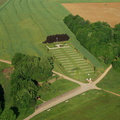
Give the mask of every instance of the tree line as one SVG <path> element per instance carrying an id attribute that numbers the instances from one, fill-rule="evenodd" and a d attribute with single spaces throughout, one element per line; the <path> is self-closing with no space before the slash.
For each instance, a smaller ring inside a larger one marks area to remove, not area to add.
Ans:
<path id="1" fill-rule="evenodd" d="M 13 58 L 12 61 L 12 65 L 14 65 L 14 70 L 11 76 L 11 93 L 12 101 L 13 105 L 8 109 L 3 110 L 4 100 L 5 99 L 0 99 L 0 107 L 1 105 L 0 113 L 2 113 L 0 117 L 0 120 L 14 120 L 16 119 L 18 114 L 19 114 L 19 110 L 26 109 L 34 108 L 36 104 L 37 96 L 39 90 L 43 91 L 43 90 L 48 88 L 46 86 L 48 85 L 46 81 L 48 80 L 48 78 L 52 76 L 52 69 L 54 68 L 53 64 L 53 60 L 52 57 L 47 56 L 43 57 L 40 57 L 27 55 L 20 53 L 16 53 Z M 0 95 L 3 93 L 3 90 L 0 86 Z M 16 114 L 14 113 L 14 109 L 18 109 L 18 113 Z M 41 86 L 39 86 L 38 82 L 42 82 L 44 84 Z M 4 98 L 4 96 L 1 96 L 0 97 L 0 98 Z"/>
<path id="2" fill-rule="evenodd" d="M 73 16 L 75 15 L 69 14 L 71 15 L 66 16 L 63 21 L 68 27 L 75 35 L 77 39 L 80 43 L 82 45 L 96 57 L 102 62 L 104 62 L 106 64 L 110 64 L 112 63 L 114 68 L 119 71 L 119 68 L 116 66 L 120 65 L 120 24 L 115 25 L 115 27 L 113 28 L 109 27 L 111 26 L 105 22 L 100 22 L 100 21 L 92 23 L 91 23 L 87 20 L 85 20 L 81 17 L 78 15 Z"/>

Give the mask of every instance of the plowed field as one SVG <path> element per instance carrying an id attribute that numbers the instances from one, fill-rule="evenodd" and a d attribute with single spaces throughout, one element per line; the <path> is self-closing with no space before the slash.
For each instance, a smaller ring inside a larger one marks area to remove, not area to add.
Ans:
<path id="1" fill-rule="evenodd" d="M 120 23 L 120 3 L 63 3 L 62 5 L 69 11 L 74 15 L 78 14 L 79 15 L 85 19 L 85 20 L 89 20 L 90 22 L 103 21 L 104 21 L 111 25 L 111 27 L 114 27 L 115 24 Z"/>

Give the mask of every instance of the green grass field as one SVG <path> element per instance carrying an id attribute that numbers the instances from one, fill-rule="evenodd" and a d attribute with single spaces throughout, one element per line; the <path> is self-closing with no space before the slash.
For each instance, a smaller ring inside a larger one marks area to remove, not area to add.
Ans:
<path id="1" fill-rule="evenodd" d="M 8 0 L 0 0 L 0 5 L 2 5 Z"/>
<path id="2" fill-rule="evenodd" d="M 50 87 L 50 91 L 42 92 L 41 89 L 38 93 L 38 97 L 40 95 L 42 100 L 46 101 L 58 96 L 75 88 L 79 86 L 79 85 L 70 81 L 64 79 L 60 79 L 56 81 L 52 83 L 51 83 Z M 37 104 L 40 104 L 41 102 L 39 99 Z"/>
<path id="3" fill-rule="evenodd" d="M 70 32 L 66 26 L 64 24 L 62 20 L 68 13 L 68 11 L 63 7 L 56 2 L 52 1 L 44 0 L 43 1 L 37 0 L 21 0 L 11 0 L 7 5 L 1 6 L 0 13 L 0 34 L 1 32 L 0 39 L 0 45 L 1 43 L 0 50 L 0 56 L 5 59 L 11 59 L 15 52 L 23 52 L 27 54 L 37 55 L 41 55 L 45 53 L 42 49 L 40 45 L 46 38 L 47 35 L 55 34 L 60 33 L 66 33 L 66 32 L 70 33 Z M 60 11 L 58 12 L 53 12 L 55 11 Z"/>
<path id="4" fill-rule="evenodd" d="M 64 102 L 52 108 L 51 107 L 51 111 L 45 111 L 31 119 L 32 120 L 119 120 L 120 118 L 120 113 L 119 115 L 120 107 L 120 97 L 115 96 L 111 94 L 102 91 L 93 90 L 89 91 L 84 94 L 79 95 L 67 101 L 69 102 Z"/>
<path id="5" fill-rule="evenodd" d="M 97 84 L 97 86 L 102 88 L 106 90 L 107 90 L 120 94 L 120 73 L 115 71 L 114 69 L 111 69 L 109 73 L 102 79 L 104 80 L 99 81 L 101 82 Z"/>
<path id="6" fill-rule="evenodd" d="M 54 0 L 49 1 L 49 0 L 22 0 L 11 0 L 6 2 L 6 4 L 2 5 L 0 9 L 0 34 L 1 32 L 0 39 L 0 45 L 1 43 L 0 49 L 0 53 L 1 59 L 6 59 L 10 60 L 16 52 L 20 52 L 32 55 L 36 55 L 40 56 L 46 54 L 48 54 L 47 53 L 42 44 L 42 42 L 46 40 L 47 35 L 60 34 L 67 33 L 70 37 L 70 41 L 72 44 L 74 46 L 96 66 L 101 68 L 101 65 L 96 58 L 91 55 L 87 50 L 82 47 L 76 39 L 75 37 L 63 22 L 64 17 L 70 14 L 58 1 Z"/>

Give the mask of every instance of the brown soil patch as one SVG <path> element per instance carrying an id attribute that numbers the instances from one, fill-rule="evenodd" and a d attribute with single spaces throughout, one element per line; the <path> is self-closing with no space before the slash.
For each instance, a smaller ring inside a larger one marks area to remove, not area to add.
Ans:
<path id="1" fill-rule="evenodd" d="M 85 20 L 89 20 L 91 22 L 102 21 L 106 22 L 112 26 L 110 27 L 114 27 L 114 25 L 120 23 L 120 3 L 63 3 L 62 5 L 69 11 L 74 15 L 78 14 L 79 15 L 85 19 Z"/>
<path id="2" fill-rule="evenodd" d="M 0 5 L 4 4 L 7 0 L 0 0 Z"/>
<path id="3" fill-rule="evenodd" d="M 7 79 L 9 79 L 14 69 L 12 66 L 11 68 L 7 68 L 2 71 L 4 75 Z"/>

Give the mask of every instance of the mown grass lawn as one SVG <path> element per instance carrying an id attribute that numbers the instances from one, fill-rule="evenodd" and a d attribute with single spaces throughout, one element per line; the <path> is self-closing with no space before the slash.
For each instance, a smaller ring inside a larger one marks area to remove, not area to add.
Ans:
<path id="1" fill-rule="evenodd" d="M 115 71 L 114 69 L 111 69 L 107 75 L 97 84 L 97 86 L 106 90 L 107 90 L 120 94 L 120 73 Z"/>
<path id="2" fill-rule="evenodd" d="M 67 103 L 65 102 L 58 105 L 52 108 L 51 109 L 48 113 L 48 111 L 45 111 L 41 113 L 30 120 L 119 120 L 120 118 L 120 113 L 119 115 L 120 107 L 120 97 L 115 96 L 111 94 L 101 91 L 95 90 L 91 90 L 82 95 L 79 95 L 69 100 L 68 101 Z"/>
<path id="3" fill-rule="evenodd" d="M 79 85 L 70 81 L 63 79 L 58 79 L 58 80 L 52 83 L 51 82 L 50 89 L 51 90 L 47 91 L 44 92 L 40 90 L 38 93 L 38 97 L 40 95 L 42 100 L 46 101 L 58 96 L 73 89 L 77 87 L 79 87 Z M 37 106 L 39 104 L 41 104 L 41 102 L 39 99 L 37 102 Z"/>

